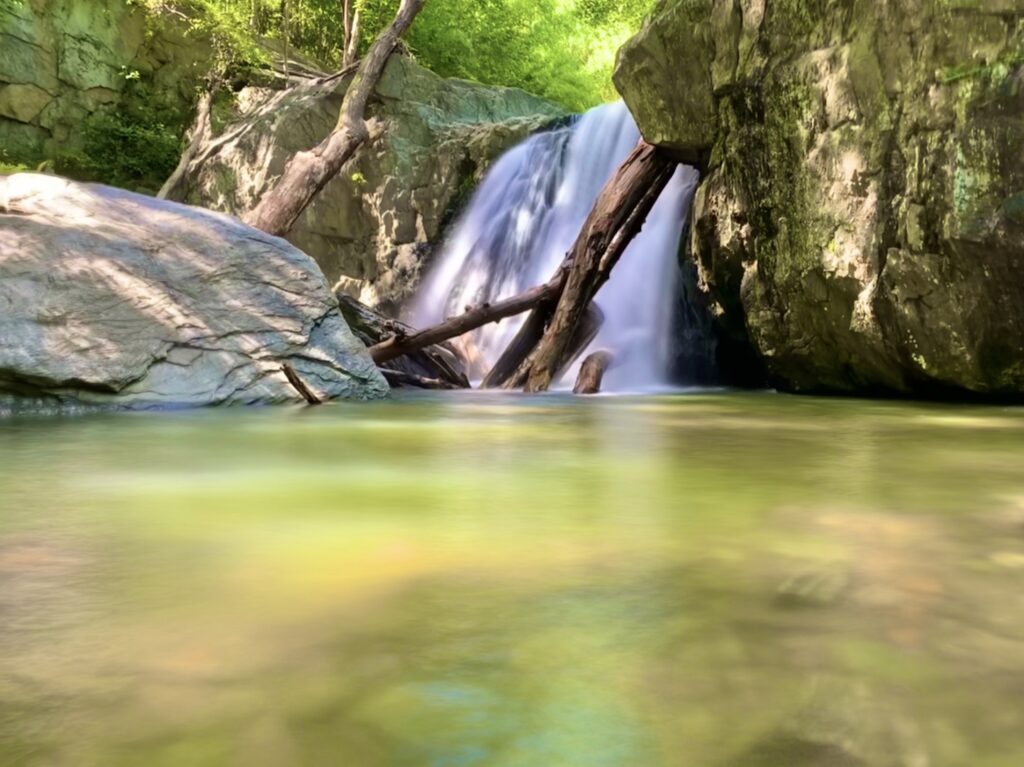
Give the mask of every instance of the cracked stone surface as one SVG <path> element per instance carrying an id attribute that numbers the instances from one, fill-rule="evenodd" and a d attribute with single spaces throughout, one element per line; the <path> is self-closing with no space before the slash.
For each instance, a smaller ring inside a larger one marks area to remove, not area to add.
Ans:
<path id="1" fill-rule="evenodd" d="M 283 240 L 257 231 L 228 216 L 98 185 L 80 184 L 40 173 L 0 177 L 0 394 L 54 403 L 147 407 L 266 403 L 300 400 L 280 369 L 287 362 L 322 397 L 376 398 L 386 395 L 388 386 L 345 322 L 326 281 L 312 259 Z"/>
<path id="2" fill-rule="evenodd" d="M 725 338 L 754 347 L 776 386 L 792 390 L 1021 396 L 1024 385 L 1024 0 L 906 0 L 884 3 L 855 0 L 670 0 L 659 5 L 640 33 L 620 53 L 615 80 L 645 137 L 686 157 L 706 158 L 706 172 L 695 200 L 691 246 L 703 290 Z"/>

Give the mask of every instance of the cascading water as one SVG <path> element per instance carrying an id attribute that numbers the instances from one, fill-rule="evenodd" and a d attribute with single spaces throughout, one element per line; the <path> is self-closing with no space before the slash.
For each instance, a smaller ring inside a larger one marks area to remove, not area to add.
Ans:
<path id="1" fill-rule="evenodd" d="M 438 322 L 471 306 L 508 297 L 548 280 L 570 249 L 602 187 L 639 140 L 639 133 L 623 102 L 596 107 L 565 127 L 534 135 L 502 156 L 487 174 L 449 238 L 435 266 L 418 293 L 412 309 L 412 321 L 421 328 Z M 605 377 L 605 390 L 620 391 L 655 388 L 666 384 L 670 359 L 673 312 L 679 289 L 678 253 L 685 216 L 698 177 L 694 169 L 680 168 L 654 207 L 641 233 L 636 237 L 595 299 L 605 317 L 600 332 L 588 349 L 607 349 L 615 354 L 615 364 Z M 522 324 L 522 317 L 489 325 L 461 339 L 476 377 L 483 377 Z"/>

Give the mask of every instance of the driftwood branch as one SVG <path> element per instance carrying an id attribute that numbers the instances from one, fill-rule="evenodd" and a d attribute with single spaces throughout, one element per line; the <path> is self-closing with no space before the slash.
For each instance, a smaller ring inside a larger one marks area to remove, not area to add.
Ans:
<path id="1" fill-rule="evenodd" d="M 503 385 L 507 388 L 520 388 L 531 392 L 547 390 L 565 368 L 567 353 L 593 299 L 628 245 L 640 230 L 648 214 L 675 171 L 676 163 L 660 150 L 641 141 L 601 191 L 570 253 L 569 273 L 555 309 L 538 344 Z"/>
<path id="2" fill-rule="evenodd" d="M 466 387 L 458 386 L 446 380 L 417 375 L 403 371 L 387 368 L 380 368 L 380 371 L 391 386 L 411 386 L 426 389 L 454 390 Z"/>
<path id="3" fill-rule="evenodd" d="M 270 234 L 282 236 L 288 232 L 308 205 L 370 136 L 365 116 L 366 106 L 390 56 L 426 0 L 402 0 L 396 18 L 378 37 L 360 63 L 343 101 L 337 125 L 330 135 L 314 148 L 295 154 L 274 186 L 262 196 L 257 206 L 244 217 L 245 222 Z"/>
<path id="4" fill-rule="evenodd" d="M 462 314 L 448 319 L 442 323 L 409 335 L 396 334 L 386 340 L 371 347 L 370 352 L 375 363 L 379 364 L 427 346 L 459 336 L 490 323 L 525 312 L 543 302 L 555 298 L 561 290 L 565 277 L 565 271 L 559 270 L 551 281 L 504 300 L 471 308 Z"/>
<path id="5" fill-rule="evenodd" d="M 288 381 L 305 400 L 311 405 L 317 405 L 322 404 L 322 400 L 310 390 L 303 380 L 299 376 L 291 365 L 283 363 L 281 369 Z"/>

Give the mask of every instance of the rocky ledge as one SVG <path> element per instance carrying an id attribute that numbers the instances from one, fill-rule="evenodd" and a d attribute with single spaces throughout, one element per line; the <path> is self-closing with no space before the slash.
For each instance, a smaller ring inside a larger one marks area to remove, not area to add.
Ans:
<path id="1" fill-rule="evenodd" d="M 391 57 L 368 108 L 376 139 L 359 150 L 340 175 L 328 183 L 298 221 L 287 239 L 315 259 L 330 281 L 342 291 L 371 306 L 394 313 L 414 291 L 445 226 L 494 159 L 529 134 L 565 114 L 561 108 L 523 91 L 441 78 L 404 56 Z M 183 198 L 188 202 L 236 214 L 250 210 L 296 152 L 314 147 L 333 130 L 351 76 L 313 80 L 283 92 L 260 87 L 246 87 L 232 97 L 232 116 L 197 151 L 198 162 L 187 178 Z"/>
<path id="2" fill-rule="evenodd" d="M 0 395 L 44 403 L 139 407 L 190 406 L 300 400 L 281 369 L 287 362 L 314 392 L 323 397 L 376 398 L 389 390 L 361 342 L 353 336 L 322 273 L 310 258 L 283 240 L 250 228 L 231 217 L 103 186 L 80 184 L 36 173 L 0 177 Z"/>
<path id="3" fill-rule="evenodd" d="M 775 384 L 796 391 L 890 392 L 923 395 L 1021 396 L 1024 389 L 1024 4 L 1021 0 L 908 0 L 886 3 L 847 0 L 668 0 L 660 4 L 641 32 L 621 51 L 615 80 L 646 138 L 703 167 L 704 179 L 696 198 L 691 243 L 703 293 L 730 348 L 751 347 Z"/>

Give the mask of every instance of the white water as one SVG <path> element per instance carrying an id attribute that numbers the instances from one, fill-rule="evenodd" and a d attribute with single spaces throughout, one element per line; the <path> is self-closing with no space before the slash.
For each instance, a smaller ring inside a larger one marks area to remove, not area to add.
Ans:
<path id="1" fill-rule="evenodd" d="M 422 285 L 412 308 L 412 323 L 423 328 L 473 305 L 508 297 L 549 279 L 571 246 L 602 187 L 639 140 L 639 133 L 624 104 L 619 102 L 592 109 L 568 127 L 532 136 L 502 156 L 487 174 L 449 238 L 435 266 Z M 678 256 L 682 229 L 698 174 L 690 168 L 680 168 L 595 300 L 606 317 L 600 332 L 587 350 L 607 349 L 615 354 L 615 366 L 605 375 L 605 391 L 643 390 L 665 385 L 670 362 L 673 310 L 679 291 Z M 473 364 L 472 375 L 482 377 L 505 348 L 523 321 L 523 316 L 488 325 L 461 340 Z M 562 383 L 571 383 L 572 370 Z"/>

